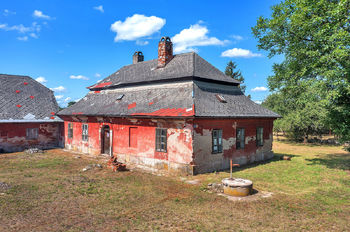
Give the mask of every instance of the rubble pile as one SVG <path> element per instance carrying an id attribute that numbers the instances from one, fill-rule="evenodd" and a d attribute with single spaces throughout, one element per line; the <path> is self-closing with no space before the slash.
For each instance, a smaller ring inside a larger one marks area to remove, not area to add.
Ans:
<path id="1" fill-rule="evenodd" d="M 111 169 L 115 172 L 120 171 L 126 171 L 127 169 L 126 170 L 126 165 L 122 163 L 117 160 L 117 157 L 111 157 L 111 158 L 108 162 L 108 164 L 107 162 L 108 167 L 113 168 Z"/>
<path id="2" fill-rule="evenodd" d="M 38 148 L 30 148 L 24 151 L 24 152 L 28 154 L 43 153 L 44 153 L 44 151 Z"/>
<path id="3" fill-rule="evenodd" d="M 83 172 L 96 168 L 101 169 L 104 167 L 100 164 L 90 164 L 88 165 L 84 168 L 82 170 Z"/>

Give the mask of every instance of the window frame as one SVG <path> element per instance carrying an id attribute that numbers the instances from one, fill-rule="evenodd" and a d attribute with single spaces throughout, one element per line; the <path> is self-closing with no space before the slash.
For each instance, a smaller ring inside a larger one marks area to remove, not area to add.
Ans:
<path id="1" fill-rule="evenodd" d="M 263 129 L 265 128 L 261 127 L 257 127 L 256 130 L 256 143 L 257 147 L 260 147 L 264 145 L 264 133 Z M 259 131 L 261 128 L 261 138 L 259 138 Z"/>
<path id="2" fill-rule="evenodd" d="M 236 131 L 236 150 L 244 150 L 245 148 L 245 128 L 237 128 Z M 239 131 L 243 131 L 243 136 L 241 136 L 238 140 L 238 137 Z M 243 143 L 243 147 L 242 145 Z"/>
<path id="3" fill-rule="evenodd" d="M 82 126 L 82 141 L 87 142 L 89 139 L 89 125 L 85 123 L 83 123 Z M 85 126 L 85 131 L 84 129 Z"/>
<path id="4" fill-rule="evenodd" d="M 221 129 L 213 129 L 212 132 L 212 154 L 218 154 L 223 152 L 223 144 L 222 136 L 223 130 Z M 218 149 L 214 149 L 215 145 L 217 148 Z"/>
<path id="5" fill-rule="evenodd" d="M 138 127 L 129 127 L 129 148 L 137 148 L 138 146 L 138 136 L 137 138 L 138 134 Z M 137 137 L 133 138 L 132 138 L 132 130 L 136 130 L 134 132 L 137 134 L 133 134 L 133 135 Z M 135 140 L 136 142 L 135 141 L 135 146 L 132 146 L 132 142 L 131 144 L 132 139 Z"/>
<path id="6" fill-rule="evenodd" d="M 74 123 L 70 122 L 69 121 L 67 131 L 67 135 L 68 139 L 73 139 L 73 124 Z"/>
<path id="7" fill-rule="evenodd" d="M 155 149 L 158 153 L 159 152 L 167 153 L 167 128 L 156 128 L 155 133 Z"/>
<path id="8" fill-rule="evenodd" d="M 26 128 L 26 140 L 37 140 L 38 138 L 38 136 L 39 128 Z M 34 134 L 33 132 L 34 130 Z"/>

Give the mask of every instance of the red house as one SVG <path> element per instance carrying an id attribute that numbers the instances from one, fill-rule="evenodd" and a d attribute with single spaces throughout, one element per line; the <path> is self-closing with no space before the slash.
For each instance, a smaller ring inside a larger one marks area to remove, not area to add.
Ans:
<path id="1" fill-rule="evenodd" d="M 34 147 L 44 149 L 63 146 L 64 138 L 63 121 L 55 115 L 59 108 L 52 91 L 38 82 L 27 76 L 10 75 L 0 74 L 0 152 L 15 152 L 25 150 L 23 149 Z"/>
<path id="2" fill-rule="evenodd" d="M 143 62 L 143 54 L 137 51 L 133 56 L 133 64 L 125 66 L 100 82 L 90 87 L 90 92 L 82 99 L 74 105 L 59 112 L 59 116 L 64 119 L 65 127 L 65 145 L 67 149 L 92 154 L 106 154 L 117 156 L 120 161 L 152 170 L 163 170 L 180 173 L 195 174 L 227 169 L 231 158 L 235 163 L 244 164 L 268 159 L 272 157 L 272 134 L 273 122 L 279 115 L 264 108 L 253 102 L 240 91 L 239 82 L 225 75 L 194 52 L 182 54 L 173 55 L 172 43 L 168 37 L 164 37 L 159 41 L 158 54 L 158 59 Z"/>

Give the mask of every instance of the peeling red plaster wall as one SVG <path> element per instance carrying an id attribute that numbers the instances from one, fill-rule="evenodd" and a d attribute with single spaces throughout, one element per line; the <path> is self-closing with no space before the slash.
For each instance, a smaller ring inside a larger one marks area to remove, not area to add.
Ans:
<path id="1" fill-rule="evenodd" d="M 59 147 L 63 145 L 64 136 L 63 131 L 63 123 L 54 122 L 52 123 L 0 123 L 0 151 L 7 152 L 14 152 L 21 151 L 27 148 L 32 147 L 37 147 L 43 149 L 51 148 L 55 147 Z M 26 140 L 26 128 L 38 128 L 38 139 L 34 140 Z"/>
<path id="2" fill-rule="evenodd" d="M 195 173 L 202 173 L 225 169 L 229 168 L 229 163 L 231 157 L 234 163 L 245 164 L 272 158 L 273 155 L 272 150 L 272 139 L 273 119 L 194 119 L 194 155 Z M 212 129 L 223 129 L 223 153 L 212 154 Z M 236 150 L 236 128 L 245 128 L 245 148 Z M 263 127 L 264 146 L 260 147 L 256 145 L 256 127 Z"/>

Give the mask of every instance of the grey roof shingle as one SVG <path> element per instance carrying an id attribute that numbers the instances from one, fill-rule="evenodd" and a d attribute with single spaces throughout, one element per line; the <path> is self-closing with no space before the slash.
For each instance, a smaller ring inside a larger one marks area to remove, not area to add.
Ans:
<path id="1" fill-rule="evenodd" d="M 74 105 L 59 112 L 59 115 L 77 115 L 114 116 L 118 117 L 123 116 L 138 116 L 181 117 L 189 116 L 200 117 L 228 117 L 238 118 L 259 117 L 276 118 L 281 116 L 255 103 L 243 94 L 237 86 L 233 86 L 199 81 L 186 81 L 186 82 L 161 85 L 148 85 L 136 87 L 118 88 L 113 90 L 91 91 L 86 96 Z M 223 103 L 217 99 L 216 94 L 222 95 L 227 102 Z M 124 96 L 120 101 L 116 100 L 122 93 Z"/>
<path id="2" fill-rule="evenodd" d="M 163 68 L 157 68 L 157 59 L 142 62 L 122 67 L 121 69 L 109 76 L 97 84 L 90 87 L 90 89 L 101 89 L 130 84 L 169 80 L 178 79 L 186 77 L 193 77 L 210 80 L 224 82 L 233 85 L 239 84 L 239 82 L 227 76 L 219 70 L 195 53 L 191 52 L 189 53 L 175 55 L 173 59 Z M 105 87 L 104 84 L 108 84 Z"/>
<path id="3" fill-rule="evenodd" d="M 0 74 L 0 122 L 6 122 L 7 120 L 22 121 L 34 121 L 38 120 L 61 121 L 60 119 L 52 115 L 59 110 L 56 100 L 52 91 L 38 82 L 27 76 L 12 75 Z M 55 117 L 52 120 L 51 117 Z"/>

